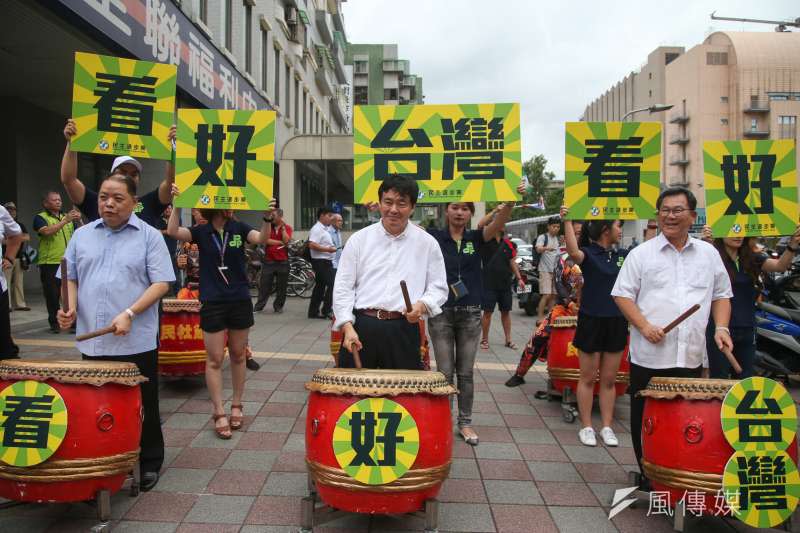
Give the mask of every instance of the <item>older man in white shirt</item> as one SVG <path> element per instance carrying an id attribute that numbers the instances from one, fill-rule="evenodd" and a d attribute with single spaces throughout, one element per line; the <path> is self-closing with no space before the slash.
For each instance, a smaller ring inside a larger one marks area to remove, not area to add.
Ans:
<path id="1" fill-rule="evenodd" d="M 633 249 L 626 258 L 611 294 L 631 325 L 630 344 L 630 361 L 631 431 L 635 454 L 643 475 L 641 460 L 641 430 L 644 399 L 637 397 L 637 393 L 646 387 L 652 377 L 700 377 L 707 365 L 705 332 L 710 313 L 716 325 L 715 340 L 722 351 L 733 349 L 728 327 L 732 293 L 729 276 L 716 249 L 708 243 L 688 236 L 689 229 L 696 219 L 696 197 L 686 188 L 674 187 L 662 191 L 656 203 L 661 234 Z M 666 335 L 663 328 L 695 304 L 701 308 Z M 649 488 L 645 479 L 641 488 Z"/>
<path id="2" fill-rule="evenodd" d="M 403 176 L 391 176 L 383 181 L 379 189 L 381 221 L 353 234 L 345 246 L 340 260 L 334 287 L 333 306 L 335 317 L 334 330 L 343 330 L 343 341 L 339 356 L 339 367 L 355 367 L 353 352 L 357 351 L 365 368 L 407 369 L 421 369 L 419 328 L 417 322 L 424 316 L 432 317 L 441 313 L 441 306 L 447 301 L 448 291 L 444 261 L 438 242 L 423 229 L 408 222 L 418 196 L 418 185 L 413 179 Z M 413 309 L 407 312 L 400 286 L 400 280 L 405 280 Z"/>
<path id="3" fill-rule="evenodd" d="M 0 206 L 0 241 L 5 243 L 5 254 L 2 260 L 2 268 L 6 269 L 12 267 L 22 241 L 22 231 L 19 225 L 8 212 L 5 207 Z M 0 359 L 17 358 L 17 350 L 11 337 L 10 322 L 9 297 L 5 277 L 0 275 Z"/>
<path id="4" fill-rule="evenodd" d="M 318 222 L 314 224 L 309 233 L 308 242 L 311 258 L 311 262 L 315 275 L 315 285 L 310 300 L 308 310 L 308 318 L 316 318 L 331 319 L 331 302 L 334 277 L 333 266 L 336 250 L 329 229 L 334 213 L 328 207 L 323 207 L 318 210 Z"/>

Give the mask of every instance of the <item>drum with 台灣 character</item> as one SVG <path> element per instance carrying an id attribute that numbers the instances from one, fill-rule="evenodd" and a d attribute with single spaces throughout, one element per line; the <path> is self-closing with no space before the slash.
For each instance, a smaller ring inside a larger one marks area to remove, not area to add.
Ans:
<path id="1" fill-rule="evenodd" d="M 112 494 L 120 489 L 128 474 L 137 469 L 142 422 L 142 408 L 139 384 L 145 380 L 134 363 L 75 361 L 23 361 L 8 360 L 0 362 L 0 496 L 12 500 L 30 502 L 69 502 L 93 499 L 102 491 Z"/>
<path id="2" fill-rule="evenodd" d="M 434 500 L 449 472 L 452 452 L 453 436 L 449 397 L 455 390 L 440 372 L 403 370 L 368 370 L 325 368 L 317 371 L 306 387 L 310 392 L 306 423 L 306 457 L 310 478 L 320 499 L 330 507 L 350 512 L 373 514 L 397 514 L 415 512 L 427 507 L 426 502 Z"/>
<path id="3" fill-rule="evenodd" d="M 741 394 L 736 391 L 747 381 L 655 377 L 650 380 L 648 387 L 639 393 L 645 400 L 642 422 L 642 468 L 654 491 L 669 493 L 669 502 L 674 507 L 688 493 L 695 493 L 694 503 L 710 515 L 720 508 L 720 495 L 723 494 L 723 475 L 735 451 L 769 451 L 774 441 L 780 446 L 774 448 L 797 462 L 796 409 L 788 392 L 780 403 L 761 399 L 762 391 L 755 390 Z M 781 421 L 781 410 L 784 405 L 790 413 Z M 778 386 L 768 385 L 767 391 L 776 391 Z M 774 383 L 763 378 L 749 378 Z M 778 410 L 777 415 L 771 412 L 773 407 Z M 747 422 L 753 422 L 749 430 Z"/>
<path id="4" fill-rule="evenodd" d="M 203 332 L 200 326 L 200 301 L 195 299 L 162 299 L 163 312 L 161 317 L 160 332 L 160 344 L 158 352 L 158 364 L 159 374 L 163 376 L 174 377 L 196 376 L 204 374 L 207 356 L 203 336 Z"/>

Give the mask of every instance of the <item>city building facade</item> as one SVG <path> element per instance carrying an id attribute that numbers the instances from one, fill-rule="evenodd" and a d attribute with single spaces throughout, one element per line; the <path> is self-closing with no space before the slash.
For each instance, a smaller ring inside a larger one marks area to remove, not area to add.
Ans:
<path id="1" fill-rule="evenodd" d="M 424 97 L 421 76 L 410 73 L 410 60 L 398 59 L 398 46 L 394 44 L 354 44 L 350 43 L 345 63 L 353 66 L 353 101 L 355 105 L 401 104 L 424 104 Z"/>

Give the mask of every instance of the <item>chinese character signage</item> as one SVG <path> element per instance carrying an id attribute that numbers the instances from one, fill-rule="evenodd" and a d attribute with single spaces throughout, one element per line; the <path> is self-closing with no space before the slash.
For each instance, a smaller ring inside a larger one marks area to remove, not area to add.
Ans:
<path id="1" fill-rule="evenodd" d="M 130 155 L 138 158 L 171 159 L 171 147 L 168 141 L 169 129 L 174 120 L 176 81 L 176 68 L 171 65 L 77 52 L 75 57 L 72 116 L 76 123 L 77 133 L 70 144 L 73 151 L 105 154 Z"/>
<path id="2" fill-rule="evenodd" d="M 708 141 L 703 143 L 704 169 L 704 185 L 706 193 L 706 207 L 709 223 L 714 237 L 777 236 L 794 234 L 798 219 L 798 203 L 795 141 L 791 140 L 764 140 L 760 141 Z"/>
<path id="3" fill-rule="evenodd" d="M 67 408 L 60 394 L 48 384 L 31 380 L 17 382 L 8 386 L 0 392 L 0 461 L 8 465 L 19 467 L 33 466 L 43 462 L 53 455 L 62 443 L 66 434 L 68 417 Z"/>
<path id="4" fill-rule="evenodd" d="M 416 422 L 410 413 L 400 404 L 385 398 L 367 398 L 353 404 L 341 414 L 337 422 L 333 434 L 333 449 L 337 462 L 346 473 L 359 482 L 370 485 L 380 485 L 390 483 L 403 476 L 415 462 L 419 449 L 419 434 Z"/>
<path id="5" fill-rule="evenodd" d="M 274 111 L 247 111 L 180 109 L 178 115 L 176 162 L 176 183 L 182 193 L 175 201 L 177 207 L 208 208 L 248 210 L 262 210 L 267 208 L 273 192 L 274 161 L 275 115 Z"/>
<path id="6" fill-rule="evenodd" d="M 649 219 L 655 216 L 655 204 L 660 191 L 661 142 L 662 134 L 660 122 L 568 122 L 566 126 L 565 203 L 569 208 L 569 219 Z"/>
<path id="7" fill-rule="evenodd" d="M 147 60 L 174 65 L 177 69 L 177 81 L 180 87 L 205 107 L 231 109 L 269 109 L 268 103 L 251 81 L 237 71 L 234 65 L 179 8 L 173 0 L 60 0 L 60 2 L 46 2 L 58 15 L 79 16 L 93 28 L 104 34 L 135 57 Z"/>
<path id="8" fill-rule="evenodd" d="M 751 526 L 765 528 L 773 527 L 785 521 L 793 512 L 800 498 L 800 475 L 794 462 L 786 451 L 795 440 L 797 424 L 797 411 L 792 397 L 782 385 L 775 381 L 759 377 L 752 377 L 740 381 L 731 388 L 723 401 L 721 412 L 722 428 L 726 439 L 735 451 L 726 465 L 723 476 L 723 491 L 734 516 Z"/>
<path id="9" fill-rule="evenodd" d="M 516 190 L 522 176 L 519 104 L 482 104 L 478 105 L 409 105 L 355 106 L 353 121 L 354 135 L 354 199 L 357 204 L 378 200 L 378 189 L 382 180 L 391 174 L 406 175 L 418 180 L 420 192 L 418 201 L 424 203 L 474 201 L 506 201 L 520 199 Z"/>

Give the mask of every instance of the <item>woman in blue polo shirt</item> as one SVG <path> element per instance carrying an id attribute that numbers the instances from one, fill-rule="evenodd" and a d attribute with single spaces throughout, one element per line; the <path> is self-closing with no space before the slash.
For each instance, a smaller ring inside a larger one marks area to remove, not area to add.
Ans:
<path id="1" fill-rule="evenodd" d="M 201 322 L 207 354 L 206 380 L 213 407 L 216 435 L 222 439 L 231 439 L 231 430 L 241 429 L 243 421 L 242 397 L 244 392 L 245 372 L 245 348 L 248 343 L 249 328 L 253 325 L 253 309 L 246 270 L 245 243 L 264 245 L 270 233 L 273 199 L 270 208 L 265 214 L 260 232 L 247 224 L 234 219 L 230 210 L 210 209 L 201 210 L 203 216 L 209 223 L 188 228 L 180 227 L 180 208 L 174 208 L 168 223 L 167 234 L 180 241 L 196 243 L 199 250 Z M 224 412 L 222 392 L 222 368 L 226 338 L 226 331 L 233 390 L 230 418 Z M 178 188 L 174 184 L 172 188 L 173 197 L 178 195 Z"/>
<path id="2" fill-rule="evenodd" d="M 733 294 L 731 301 L 730 334 L 734 344 L 733 352 L 742 369 L 741 374 L 735 374 L 725 355 L 719 350 L 713 338 L 715 330 L 714 320 L 710 318 L 707 333 L 707 347 L 710 377 L 720 379 L 741 379 L 753 376 L 756 346 L 755 341 L 755 302 L 762 287 L 761 278 L 762 272 L 782 272 L 787 270 L 799 250 L 800 242 L 800 231 L 793 235 L 780 259 L 770 259 L 764 254 L 753 251 L 750 237 L 711 239 L 711 227 L 705 226 L 703 233 L 704 239 L 712 243 L 718 251 L 730 278 Z"/>
<path id="3" fill-rule="evenodd" d="M 600 434 L 606 446 L 618 446 L 618 440 L 611 427 L 616 396 L 615 387 L 616 376 L 628 336 L 628 323 L 610 295 L 627 251 L 614 249 L 614 245 L 620 242 L 622 234 L 622 220 L 593 220 L 583 226 L 580 243 L 578 243 L 570 220 L 565 223 L 566 252 L 582 270 L 584 281 L 577 326 L 573 343 L 579 352 L 580 375 L 576 393 L 582 429 L 578 432 L 581 443 L 587 446 L 596 446 L 597 442 L 591 419 L 595 378 L 600 373 L 599 401 L 602 424 Z M 564 220 L 569 209 L 561 207 L 561 216 Z"/>
<path id="4" fill-rule="evenodd" d="M 460 435 L 468 444 L 477 445 L 479 441 L 478 435 L 472 427 L 472 410 L 474 394 L 473 372 L 478 344 L 481 333 L 481 302 L 482 298 L 481 259 L 479 252 L 485 242 L 493 238 L 510 217 L 513 203 L 502 204 L 494 218 L 485 228 L 476 230 L 467 229 L 474 210 L 474 204 L 470 202 L 447 203 L 445 211 L 446 225 L 444 229 L 429 228 L 428 232 L 438 241 L 443 255 L 449 289 L 448 301 L 442 306 L 442 313 L 429 319 L 428 324 L 438 370 L 443 373 L 450 383 L 454 382 L 454 373 L 457 378 L 458 394 L 458 426 Z"/>

